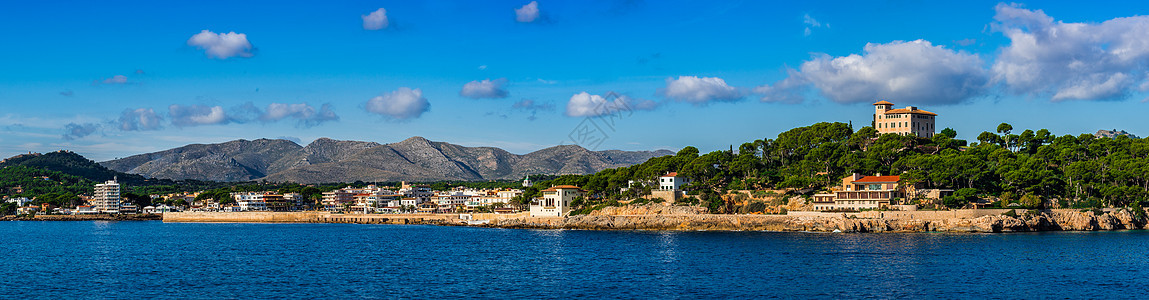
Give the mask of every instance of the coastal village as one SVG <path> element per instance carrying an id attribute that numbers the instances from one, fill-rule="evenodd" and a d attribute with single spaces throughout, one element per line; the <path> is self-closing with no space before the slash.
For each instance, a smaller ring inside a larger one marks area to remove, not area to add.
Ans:
<path id="1" fill-rule="evenodd" d="M 947 202 L 956 199 L 954 187 L 927 185 L 901 174 L 866 174 L 852 173 L 816 188 L 793 187 L 770 189 L 724 189 L 724 194 L 715 196 L 696 182 L 700 178 L 669 171 L 650 179 L 632 179 L 615 188 L 613 199 L 607 199 L 606 193 L 570 184 L 535 184 L 528 175 L 517 187 L 481 188 L 462 186 L 433 189 L 431 185 L 405 182 L 390 185 L 361 183 L 304 195 L 300 193 L 278 190 L 217 192 L 203 191 L 147 195 L 151 200 L 144 205 L 121 194 L 126 187 L 115 179 L 94 185 L 91 194 L 78 195 L 81 203 L 72 207 L 57 207 L 35 198 L 5 197 L 1 203 L 16 207 L 15 215 L 65 216 L 154 215 L 177 212 L 196 213 L 308 212 L 351 216 L 356 215 L 453 216 L 460 219 L 470 218 L 472 214 L 502 215 L 508 217 L 545 218 L 563 218 L 606 208 L 617 212 L 621 206 L 654 205 L 668 208 L 655 210 L 694 213 L 726 214 L 817 215 L 831 216 L 844 213 L 932 211 L 1031 208 L 1035 206 L 1057 208 L 1055 204 L 1004 202 L 1008 194 L 997 196 L 962 196 L 965 200 L 956 206 Z M 914 106 L 894 109 L 894 103 L 879 100 L 873 106 L 872 124 L 867 129 L 875 131 L 872 142 L 883 136 L 894 136 L 920 140 L 937 139 L 937 114 Z M 717 212 L 699 199 L 719 197 L 725 203 L 758 208 Z M 1097 137 L 1112 138 L 1130 134 L 1115 130 L 1098 132 Z M 978 216 L 997 213 L 986 211 L 971 213 Z M 629 195 L 627 199 L 618 200 L 620 195 Z M 685 211 L 671 207 L 689 207 Z"/>
<path id="2" fill-rule="evenodd" d="M 116 179 L 95 185 L 92 195 L 79 195 L 85 204 L 74 207 L 53 207 L 49 204 L 31 205 L 35 199 L 21 198 L 8 198 L 3 201 L 17 205 L 16 213 L 21 215 L 36 214 L 86 215 L 103 214 L 152 214 L 183 211 L 194 212 L 258 212 L 319 211 L 352 214 L 457 214 L 480 213 L 511 214 L 527 212 L 532 217 L 558 217 L 570 215 L 575 200 L 598 197 L 577 186 L 563 185 L 544 187 L 540 196 L 520 205 L 512 200 L 523 195 L 523 189 L 481 189 L 458 187 L 445 190 L 432 190 L 428 184 L 405 184 L 389 187 L 370 185 L 359 187 L 349 186 L 325 192 L 320 199 L 308 199 L 299 193 L 280 193 L 276 191 L 231 192 L 226 199 L 199 197 L 202 192 L 148 195 L 157 203 L 181 203 L 185 205 L 158 204 L 141 207 L 121 197 L 121 185 Z M 921 189 L 914 186 L 901 184 L 899 176 L 876 174 L 868 175 L 852 174 L 822 193 L 814 194 L 807 205 L 797 209 L 813 211 L 857 211 L 882 209 L 911 210 L 917 209 L 908 199 L 938 200 L 953 193 L 951 189 Z M 873 126 L 878 133 L 929 138 L 934 137 L 937 114 L 911 106 L 894 110 L 893 103 L 886 101 L 874 103 Z M 647 199 L 657 199 L 666 204 L 679 202 L 690 196 L 691 179 L 674 172 L 669 172 L 652 181 L 637 182 L 632 179 L 622 191 L 648 185 L 650 193 L 641 197 Z M 522 181 L 522 188 L 533 186 L 529 176 Z"/>

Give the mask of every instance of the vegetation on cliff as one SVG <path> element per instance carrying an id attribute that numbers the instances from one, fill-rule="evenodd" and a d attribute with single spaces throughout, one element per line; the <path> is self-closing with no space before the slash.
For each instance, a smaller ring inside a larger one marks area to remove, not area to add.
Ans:
<path id="1" fill-rule="evenodd" d="M 957 133 L 948 127 L 930 139 L 889 134 L 879 135 L 873 127 L 864 127 L 855 131 L 846 123 L 818 123 L 784 132 L 775 137 L 746 142 L 735 148 L 702 154 L 695 147 L 686 147 L 674 155 L 653 158 L 635 166 L 610 169 L 586 176 L 571 175 L 539 182 L 526 193 L 524 200 L 536 196 L 538 188 L 561 184 L 578 185 L 591 192 L 593 200 L 584 202 L 584 206 L 598 206 L 613 200 L 630 199 L 649 193 L 651 187 L 657 185 L 657 177 L 670 171 L 691 178 L 690 194 L 717 213 L 729 213 L 739 209 L 720 196 L 730 190 L 792 189 L 813 192 L 834 184 L 849 173 L 872 174 L 900 174 L 905 184 L 917 184 L 927 188 L 946 188 L 958 190 L 954 196 L 943 199 L 946 206 L 958 208 L 979 197 L 995 197 L 1000 199 L 996 207 L 1070 207 L 1079 208 L 1141 206 L 1149 195 L 1149 141 L 1121 136 L 1114 138 L 1098 138 L 1091 134 L 1055 136 L 1045 129 L 1017 132 L 1008 124 L 1001 124 L 992 132 L 981 132 L 974 143 L 956 139 Z M 643 187 L 624 190 L 631 180 L 647 184 Z"/>

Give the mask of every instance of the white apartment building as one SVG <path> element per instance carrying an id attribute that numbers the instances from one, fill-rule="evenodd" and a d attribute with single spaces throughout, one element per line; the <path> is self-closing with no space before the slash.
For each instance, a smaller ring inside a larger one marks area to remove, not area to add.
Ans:
<path id="1" fill-rule="evenodd" d="M 94 194 L 90 202 L 91 205 L 96 212 L 101 213 L 119 213 L 121 202 L 120 186 L 115 179 L 103 183 L 95 185 Z"/>

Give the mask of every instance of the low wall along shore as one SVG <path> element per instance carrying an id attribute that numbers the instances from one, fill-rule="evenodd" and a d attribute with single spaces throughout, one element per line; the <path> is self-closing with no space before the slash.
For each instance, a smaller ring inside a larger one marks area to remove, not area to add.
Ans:
<path id="1" fill-rule="evenodd" d="M 712 230 L 850 232 L 1014 232 L 1070 230 L 1079 231 L 1145 229 L 1146 223 L 1144 215 L 1125 209 L 1109 209 L 1101 211 L 1084 211 L 1073 209 L 1064 209 L 1037 211 L 1002 209 L 935 211 L 874 211 L 847 213 L 793 212 L 787 215 L 725 215 L 701 213 L 699 209 L 651 204 L 603 211 L 595 214 L 566 217 L 529 217 L 527 213 L 509 214 L 337 214 L 322 212 L 192 212 L 164 213 L 163 222 L 236 222 L 259 223 L 347 223 L 370 224 L 420 224 L 542 229 L 627 230 L 672 230 L 683 231 Z M 1013 210 L 1013 216 L 1004 214 Z"/>
<path id="2" fill-rule="evenodd" d="M 336 214 L 324 212 L 176 212 L 163 214 L 163 222 L 229 223 L 348 223 L 371 224 L 443 224 L 459 220 L 459 214 Z"/>

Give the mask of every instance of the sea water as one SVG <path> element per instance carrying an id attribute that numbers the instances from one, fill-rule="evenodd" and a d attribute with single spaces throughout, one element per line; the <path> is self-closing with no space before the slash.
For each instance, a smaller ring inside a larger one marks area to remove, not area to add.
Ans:
<path id="1" fill-rule="evenodd" d="M 0 297 L 7 299 L 46 298 L 157 298 L 180 299 L 234 298 L 242 299 L 281 298 L 491 298 L 514 299 L 565 298 L 928 298 L 1141 298 L 1149 287 L 1149 231 L 982 234 L 940 234 L 932 233 L 878 234 L 528 230 L 427 226 L 332 224 L 213 224 L 97 221 L 93 222 L 0 222 Z"/>

